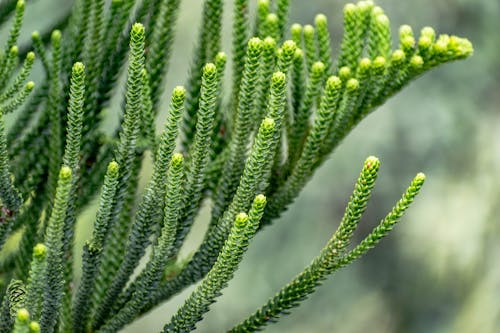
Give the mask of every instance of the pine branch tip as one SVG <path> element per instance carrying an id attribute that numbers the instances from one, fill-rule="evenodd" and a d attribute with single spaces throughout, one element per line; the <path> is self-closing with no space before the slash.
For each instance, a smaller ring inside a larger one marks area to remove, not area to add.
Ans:
<path id="1" fill-rule="evenodd" d="M 274 129 L 275 125 L 275 120 L 271 118 L 265 118 L 262 122 L 262 124 L 263 128 L 267 131 Z"/>
<path id="2" fill-rule="evenodd" d="M 216 65 L 213 63 L 208 63 L 204 66 L 203 71 L 203 75 L 207 77 L 211 77 L 216 75 L 217 71 Z"/>
<path id="3" fill-rule="evenodd" d="M 60 30 L 54 30 L 51 35 L 51 39 L 52 43 L 57 43 L 61 40 L 62 34 Z"/>
<path id="4" fill-rule="evenodd" d="M 315 25 L 317 26 L 321 26 L 326 27 L 328 23 L 328 19 L 327 19 L 326 15 L 319 13 L 321 14 L 317 14 L 315 18 Z"/>
<path id="5" fill-rule="evenodd" d="M 119 168 L 119 164 L 115 161 L 111 161 L 108 165 L 107 171 L 110 176 L 114 178 L 118 174 Z"/>
<path id="6" fill-rule="evenodd" d="M 377 17 L 381 15 L 383 15 L 387 17 L 385 14 L 384 10 L 379 6 L 374 6 L 371 13 L 372 16 Z M 386 22 L 389 23 L 389 21 Z"/>
<path id="7" fill-rule="evenodd" d="M 272 85 L 275 86 L 281 86 L 285 84 L 286 80 L 286 76 L 283 72 L 279 71 L 272 74 Z"/>
<path id="8" fill-rule="evenodd" d="M 348 3 L 344 6 L 343 11 L 345 16 L 349 15 L 353 15 L 357 13 L 358 9 L 358 7 L 354 4 L 352 3 Z"/>
<path id="9" fill-rule="evenodd" d="M 414 181 L 418 183 L 422 183 L 422 184 L 424 183 L 426 179 L 426 175 L 423 173 L 419 173 L 415 176 Z"/>
<path id="10" fill-rule="evenodd" d="M 28 323 L 30 316 L 30 314 L 26 308 L 22 308 L 17 311 L 17 316 L 16 316 L 18 321 L 22 323 Z"/>
<path id="11" fill-rule="evenodd" d="M 346 89 L 349 91 L 354 91 L 358 89 L 360 85 L 359 81 L 357 79 L 353 78 L 352 78 L 348 80 L 346 84 Z"/>
<path id="12" fill-rule="evenodd" d="M 46 257 L 47 249 L 47 248 L 44 244 L 40 243 L 36 245 L 33 250 L 33 255 L 37 258 L 42 259 Z"/>
<path id="13" fill-rule="evenodd" d="M 62 166 L 60 171 L 59 176 L 62 180 L 69 180 L 72 176 L 72 171 L 70 167 L 66 166 Z"/>
<path id="14" fill-rule="evenodd" d="M 32 51 L 31 51 L 27 53 L 26 57 L 26 61 L 27 61 L 31 62 L 35 60 L 36 56 L 34 52 Z"/>
<path id="15" fill-rule="evenodd" d="M 172 155 L 171 164 L 171 165 L 177 167 L 183 164 L 184 160 L 184 158 L 183 154 L 179 153 L 175 153 Z"/>
<path id="16" fill-rule="evenodd" d="M 337 90 L 341 88 L 342 82 L 340 78 L 336 76 L 330 76 L 327 81 L 326 84 L 326 89 L 330 91 Z"/>
<path id="17" fill-rule="evenodd" d="M 385 57 L 381 56 L 377 56 L 373 62 L 373 68 L 377 69 L 381 69 L 381 68 L 385 67 L 387 62 Z"/>
<path id="18" fill-rule="evenodd" d="M 131 34 L 131 36 L 139 36 L 144 35 L 145 31 L 145 28 L 143 24 L 137 22 L 132 25 Z"/>
<path id="19" fill-rule="evenodd" d="M 319 74 L 324 72 L 326 67 L 324 63 L 320 61 L 318 61 L 314 63 L 313 64 L 311 67 L 311 71 L 312 71 Z"/>
<path id="20" fill-rule="evenodd" d="M 41 330 L 40 326 L 38 322 L 31 322 L 29 325 L 29 332 L 32 333 L 39 333 Z"/>
<path id="21" fill-rule="evenodd" d="M 261 50 L 262 48 L 263 43 L 261 39 L 257 37 L 252 37 L 248 42 L 247 48 L 251 50 L 251 52 L 254 52 L 258 50 Z"/>
<path id="22" fill-rule="evenodd" d="M 248 216 L 246 213 L 242 212 L 236 216 L 235 221 L 234 223 L 237 228 L 241 228 L 245 226 L 247 224 L 248 220 Z"/>
<path id="23" fill-rule="evenodd" d="M 359 67 L 360 71 L 365 71 L 369 70 L 372 65 L 372 61 L 368 58 L 362 58 L 359 63 Z"/>
<path id="24" fill-rule="evenodd" d="M 301 34 L 303 29 L 302 25 L 301 25 L 297 23 L 293 23 L 290 29 L 292 35 L 299 35 Z"/>
<path id="25" fill-rule="evenodd" d="M 218 52 L 215 58 L 215 63 L 226 63 L 227 61 L 227 55 L 226 53 L 221 51 L 222 52 Z"/>
<path id="26" fill-rule="evenodd" d="M 346 81 L 351 77 L 352 73 L 350 68 L 346 66 L 344 66 L 339 69 L 339 76 L 342 81 Z"/>
<path id="27" fill-rule="evenodd" d="M 365 164 L 364 164 L 366 169 L 378 169 L 380 165 L 380 162 L 378 158 L 374 156 L 370 156 L 365 160 Z"/>
<path id="28" fill-rule="evenodd" d="M 399 49 L 398 49 L 394 51 L 393 52 L 391 56 L 391 62 L 400 63 L 404 60 L 406 56 L 403 50 Z"/>
<path id="29" fill-rule="evenodd" d="M 254 201 L 254 205 L 262 206 L 266 204 L 267 203 L 267 199 L 265 195 L 261 194 L 259 194 L 255 197 Z"/>

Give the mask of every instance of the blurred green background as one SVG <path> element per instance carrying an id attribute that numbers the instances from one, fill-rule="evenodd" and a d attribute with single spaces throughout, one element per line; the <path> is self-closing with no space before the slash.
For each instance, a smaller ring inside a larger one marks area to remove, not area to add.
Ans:
<path id="1" fill-rule="evenodd" d="M 384 216 L 415 174 L 421 171 L 427 174 L 428 182 L 409 213 L 391 235 L 364 258 L 329 278 L 320 289 L 289 316 L 268 327 L 267 332 L 428 332 L 432 333 L 461 332 L 500 332 L 500 227 L 499 223 L 500 183 L 500 64 L 498 60 L 500 49 L 500 0 L 422 0 L 416 1 L 378 0 L 377 4 L 383 7 L 391 20 L 394 32 L 402 24 L 411 24 L 417 33 L 423 26 L 431 25 L 440 33 L 456 34 L 471 39 L 476 53 L 471 59 L 442 67 L 417 80 L 364 121 L 322 167 L 286 214 L 256 237 L 234 279 L 199 327 L 198 332 L 223 332 L 250 313 L 309 263 L 335 230 L 364 159 L 371 154 L 379 157 L 382 162 L 378 185 L 357 236 L 361 238 Z M 183 0 L 173 58 L 168 76 L 167 93 L 173 86 L 184 83 L 201 13 L 201 0 Z M 335 50 L 339 44 L 342 28 L 342 10 L 346 0 L 291 0 L 291 21 L 303 24 L 313 23 L 314 15 L 321 12 L 328 16 Z M 27 40 L 34 29 L 42 29 L 71 6 L 71 0 L 34 0 L 27 6 L 27 21 L 21 36 Z M 160 329 L 190 292 L 191 288 L 128 327 L 125 332 L 154 332 Z M 94 209 L 90 207 L 80 221 L 78 235 L 79 243 L 88 237 Z M 190 254 L 200 239 L 205 220 L 203 216 L 183 253 Z M 227 1 L 224 51 L 230 52 L 230 35 L 231 1 Z M 110 110 L 108 126 L 116 122 L 118 112 Z M 159 119 L 158 128 L 164 122 L 163 114 Z M 257 0 L 251 0 L 253 9 Z M 144 181 L 149 177 L 146 169 Z"/>

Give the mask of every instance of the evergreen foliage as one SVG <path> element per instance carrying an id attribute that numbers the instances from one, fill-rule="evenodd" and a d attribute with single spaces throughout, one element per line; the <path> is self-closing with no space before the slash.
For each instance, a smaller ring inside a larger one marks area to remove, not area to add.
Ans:
<path id="1" fill-rule="evenodd" d="M 17 42 L 27 4 L 10 0 L 0 2 L 0 23 L 13 16 L 5 47 L 0 54 L 0 110 L 0 248 L 5 259 L 0 264 L 1 288 L 0 332 L 116 332 L 146 312 L 194 284 L 201 282 L 165 326 L 163 332 L 192 332 L 234 275 L 255 233 L 263 230 L 287 209 L 320 166 L 360 121 L 418 76 L 441 64 L 469 57 L 474 52 L 470 41 L 455 36 L 438 35 L 427 26 L 417 39 L 409 25 L 400 27 L 398 49 L 392 50 L 390 23 L 383 10 L 367 0 L 344 6 L 344 31 L 338 59 L 333 59 L 327 17 L 319 14 L 312 25 L 288 24 L 289 0 L 259 0 L 254 22 L 249 11 L 249 0 L 235 0 L 233 13 L 232 74 L 230 94 L 222 90 L 227 55 L 221 51 L 223 0 L 205 0 L 201 25 L 186 86 L 173 89 L 164 128 L 157 136 L 154 123 L 159 114 L 165 78 L 168 72 L 180 0 L 76 0 L 72 10 L 57 29 L 48 34 L 33 33 L 31 49 L 20 66 Z M 420 191 L 426 177 L 419 173 L 387 216 L 358 245 L 349 246 L 374 187 L 380 163 L 376 157 L 367 158 L 339 226 L 318 257 L 266 303 L 229 331 L 234 332 L 255 332 L 289 312 L 317 289 L 324 279 L 366 253 L 391 231 Z M 74 230 L 79 214 L 95 196 L 99 200 L 91 239 L 83 245 L 82 276 L 77 286 L 73 272 Z M 187 260 L 178 254 L 204 202 L 212 207 L 209 227 L 197 251 Z M 127 66 L 127 77 L 119 125 L 109 136 L 102 131 L 102 110 L 120 90 L 119 75 Z M 138 193 L 138 179 L 144 157 L 149 150 L 153 160 L 153 173 L 143 193 Z M 28 80 L 37 54 L 46 75 L 37 85 Z M 14 112 L 17 118 L 10 129 L 5 128 L 5 115 Z M 16 234 L 22 235 L 15 249 L 3 245 Z"/>

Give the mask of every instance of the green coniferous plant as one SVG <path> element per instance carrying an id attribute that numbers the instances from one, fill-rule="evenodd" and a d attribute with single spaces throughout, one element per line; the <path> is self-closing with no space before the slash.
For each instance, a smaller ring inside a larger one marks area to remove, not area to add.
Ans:
<path id="1" fill-rule="evenodd" d="M 344 6 L 344 31 L 339 54 L 333 58 L 326 16 L 318 15 L 313 25 L 288 25 L 289 0 L 259 0 L 255 20 L 249 11 L 249 0 L 234 0 L 231 78 L 224 75 L 227 56 L 221 50 L 223 0 L 204 0 L 201 26 L 185 87 L 174 88 L 161 134 L 154 131 L 175 34 L 180 0 L 76 0 L 69 15 L 45 32 L 34 32 L 29 46 L 16 47 L 26 7 L 24 1 L 0 1 L 0 23 L 12 16 L 11 28 L 0 58 L 0 165 L 0 248 L 3 256 L 0 265 L 0 332 L 115 332 L 192 284 L 200 283 L 169 321 L 165 320 L 164 332 L 192 332 L 233 276 L 255 234 L 278 218 L 299 194 L 313 174 L 360 121 L 413 80 L 436 66 L 472 55 L 472 43 L 456 36 L 436 35 L 432 28 L 424 28 L 417 37 L 409 26 L 399 28 L 399 43 L 393 47 L 389 18 L 369 0 Z M 263 305 L 229 331 L 234 332 L 255 332 L 284 316 L 317 289 L 323 280 L 370 250 L 398 223 L 426 180 L 420 172 L 389 213 L 359 244 L 349 244 L 367 205 L 380 166 L 377 157 L 367 157 L 340 224 L 317 258 Z M 73 271 L 75 226 L 80 213 L 96 197 L 99 201 L 91 238 L 83 245 L 82 274 L 76 285 Z M 179 252 L 204 202 L 211 206 L 211 218 L 205 237 L 192 257 L 182 258 Z M 103 111 L 120 89 L 119 77 L 123 70 L 127 75 L 119 126 L 111 135 L 102 129 Z M 153 173 L 143 192 L 138 194 L 138 179 L 146 151 L 152 155 Z M 36 55 L 44 69 L 44 78 L 35 84 L 28 80 Z M 6 128 L 4 116 L 15 111 L 13 126 Z"/>

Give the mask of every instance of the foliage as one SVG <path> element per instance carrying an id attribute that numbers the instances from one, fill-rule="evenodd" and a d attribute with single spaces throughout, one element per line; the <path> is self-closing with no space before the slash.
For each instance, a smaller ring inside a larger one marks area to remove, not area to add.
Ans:
<path id="1" fill-rule="evenodd" d="M 35 83 L 26 81 L 36 56 L 30 51 L 18 72 L 18 49 L 16 45 L 25 9 L 24 1 L 19 0 L 15 6 L 0 8 L 5 14 L 14 13 L 12 27 L 0 60 L 0 75 L 7 84 L 0 93 L 0 198 L 2 203 L 0 246 L 16 234 L 22 235 L 16 249 L 8 253 L 0 266 L 4 286 L 0 323 L 1 332 L 95 332 L 114 332 L 194 283 L 201 282 L 164 328 L 164 332 L 185 332 L 193 330 L 234 274 L 254 234 L 273 222 L 294 200 L 317 169 L 362 119 L 418 76 L 441 64 L 471 56 L 473 47 L 467 40 L 447 35 L 436 36 L 432 28 L 423 28 L 417 41 L 410 26 L 400 27 L 398 48 L 393 51 L 389 21 L 383 10 L 367 0 L 344 6 L 344 33 L 337 61 L 332 58 L 327 18 L 318 14 L 314 26 L 291 25 L 291 40 L 286 40 L 289 0 L 259 1 L 257 19 L 251 24 L 247 0 L 235 0 L 233 26 L 233 71 L 230 94 L 223 91 L 226 55 L 220 51 L 223 1 L 205 0 L 201 29 L 186 87 L 174 88 L 164 129 L 157 137 L 154 124 L 168 67 L 180 0 L 77 0 L 62 31 L 54 30 L 47 36 L 34 32 L 31 43 L 45 70 L 45 78 L 31 95 Z M 419 173 L 388 215 L 356 246 L 348 248 L 373 188 L 379 167 L 379 160 L 370 156 L 365 162 L 339 227 L 317 258 L 261 308 L 233 328 L 235 332 L 257 331 L 298 305 L 332 273 L 356 260 L 379 242 L 400 220 L 426 179 Z M 76 288 L 73 284 L 74 230 L 79 213 L 97 195 L 99 202 L 92 237 L 83 247 L 82 279 Z M 212 203 L 211 220 L 205 237 L 195 254 L 182 266 L 179 251 L 205 201 Z M 102 126 L 102 112 L 118 89 L 120 72 L 127 66 L 127 77 L 120 124 L 112 135 L 105 135 Z M 138 178 L 146 151 L 151 153 L 154 163 L 152 176 L 142 194 L 137 193 Z M 19 109 L 18 118 L 9 132 L 4 127 L 4 115 Z M 142 259 L 146 266 L 134 275 Z"/>

